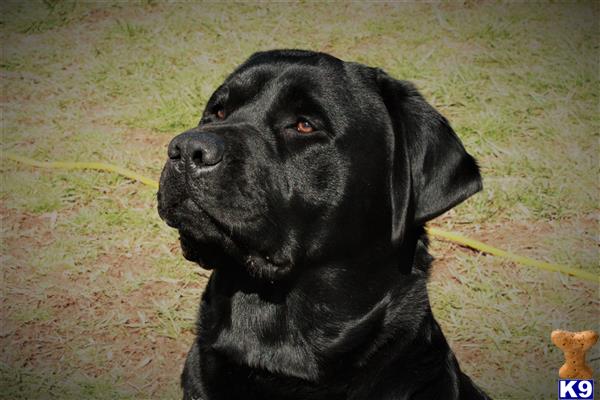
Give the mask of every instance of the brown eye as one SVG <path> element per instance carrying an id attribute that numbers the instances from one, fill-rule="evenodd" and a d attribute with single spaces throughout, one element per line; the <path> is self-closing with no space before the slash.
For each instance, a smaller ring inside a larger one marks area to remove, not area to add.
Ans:
<path id="1" fill-rule="evenodd" d="M 299 133 L 306 134 L 311 133 L 314 131 L 314 127 L 308 121 L 304 120 L 299 120 L 301 121 L 298 121 L 295 127 L 295 128 Z"/>
<path id="2" fill-rule="evenodd" d="M 222 107 L 218 107 L 216 111 L 216 115 L 218 119 L 224 119 L 225 117 L 225 112 L 223 108 Z"/>

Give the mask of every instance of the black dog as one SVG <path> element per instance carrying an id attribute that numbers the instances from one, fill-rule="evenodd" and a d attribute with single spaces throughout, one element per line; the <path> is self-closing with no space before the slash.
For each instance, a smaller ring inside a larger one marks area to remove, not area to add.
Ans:
<path id="1" fill-rule="evenodd" d="M 189 353 L 182 378 L 185 399 L 223 400 L 312 399 L 332 400 L 435 399 L 483 399 L 488 398 L 461 370 L 432 314 L 426 289 L 430 262 L 424 224 L 482 189 L 476 161 L 467 153 L 444 117 L 434 110 L 409 83 L 393 79 L 383 71 L 316 52 L 287 50 L 257 53 L 230 75 L 211 97 L 199 125 L 171 140 L 158 194 L 159 214 L 169 225 L 179 230 L 184 257 L 214 270 L 202 298 L 197 337 Z"/>

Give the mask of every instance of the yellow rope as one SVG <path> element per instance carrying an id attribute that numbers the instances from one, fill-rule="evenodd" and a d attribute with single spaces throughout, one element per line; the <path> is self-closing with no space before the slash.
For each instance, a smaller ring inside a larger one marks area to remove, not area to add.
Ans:
<path id="1" fill-rule="evenodd" d="M 88 169 L 113 172 L 142 183 L 155 189 L 158 189 L 158 182 L 152 179 L 148 178 L 128 169 L 122 167 L 104 163 L 90 162 L 42 162 L 9 153 L 5 153 L 5 155 L 8 159 L 28 165 L 41 168 L 76 170 L 78 169 L 83 170 Z"/>
<path id="2" fill-rule="evenodd" d="M 515 254 L 460 235 L 452 232 L 448 232 L 434 227 L 427 227 L 427 231 L 430 235 L 450 241 L 476 250 L 482 252 L 508 259 L 517 263 L 542 269 L 555 272 L 559 272 L 592 282 L 596 283 L 600 283 L 600 276 L 594 274 L 586 271 L 568 266 L 543 262 Z M 64 169 L 89 169 L 113 172 L 142 183 L 155 189 L 158 189 L 158 182 L 152 179 L 145 177 L 130 170 L 117 166 L 105 163 L 87 162 L 42 162 L 9 153 L 4 154 L 8 159 L 28 165 L 41 168 Z"/>
<path id="3" fill-rule="evenodd" d="M 445 239 L 470 248 L 486 253 L 511 260 L 524 265 L 531 266 L 550 271 L 559 272 L 577 277 L 589 281 L 596 283 L 600 283 L 600 276 L 594 274 L 577 268 L 544 262 L 522 256 L 500 249 L 494 247 L 473 239 L 465 237 L 455 233 L 446 231 L 433 227 L 427 227 L 427 232 L 433 236 Z"/>

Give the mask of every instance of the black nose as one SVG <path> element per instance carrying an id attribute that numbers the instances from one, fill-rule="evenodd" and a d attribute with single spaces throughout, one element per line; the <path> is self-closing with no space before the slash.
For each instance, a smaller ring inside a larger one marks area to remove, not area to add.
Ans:
<path id="1" fill-rule="evenodd" d="M 224 152 L 224 143 L 222 138 L 213 133 L 201 133 L 194 131 L 188 131 L 174 138 L 168 146 L 168 156 L 172 161 L 183 160 L 195 168 L 199 168 L 216 165 L 222 160 Z"/>

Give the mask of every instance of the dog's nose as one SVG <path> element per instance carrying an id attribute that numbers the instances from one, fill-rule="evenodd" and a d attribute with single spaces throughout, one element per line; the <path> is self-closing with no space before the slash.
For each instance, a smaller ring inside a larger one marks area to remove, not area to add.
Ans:
<path id="1" fill-rule="evenodd" d="M 222 160 L 224 151 L 224 144 L 222 139 L 218 136 L 212 133 L 201 133 L 203 134 L 194 135 L 187 139 L 185 152 L 194 166 L 199 168 L 218 164 Z"/>
<path id="2" fill-rule="evenodd" d="M 195 168 L 201 168 L 216 165 L 222 160 L 224 152 L 224 142 L 222 138 L 213 133 L 186 132 L 173 139 L 168 147 L 168 155 L 171 160 L 176 161 L 183 159 L 188 164 Z"/>

